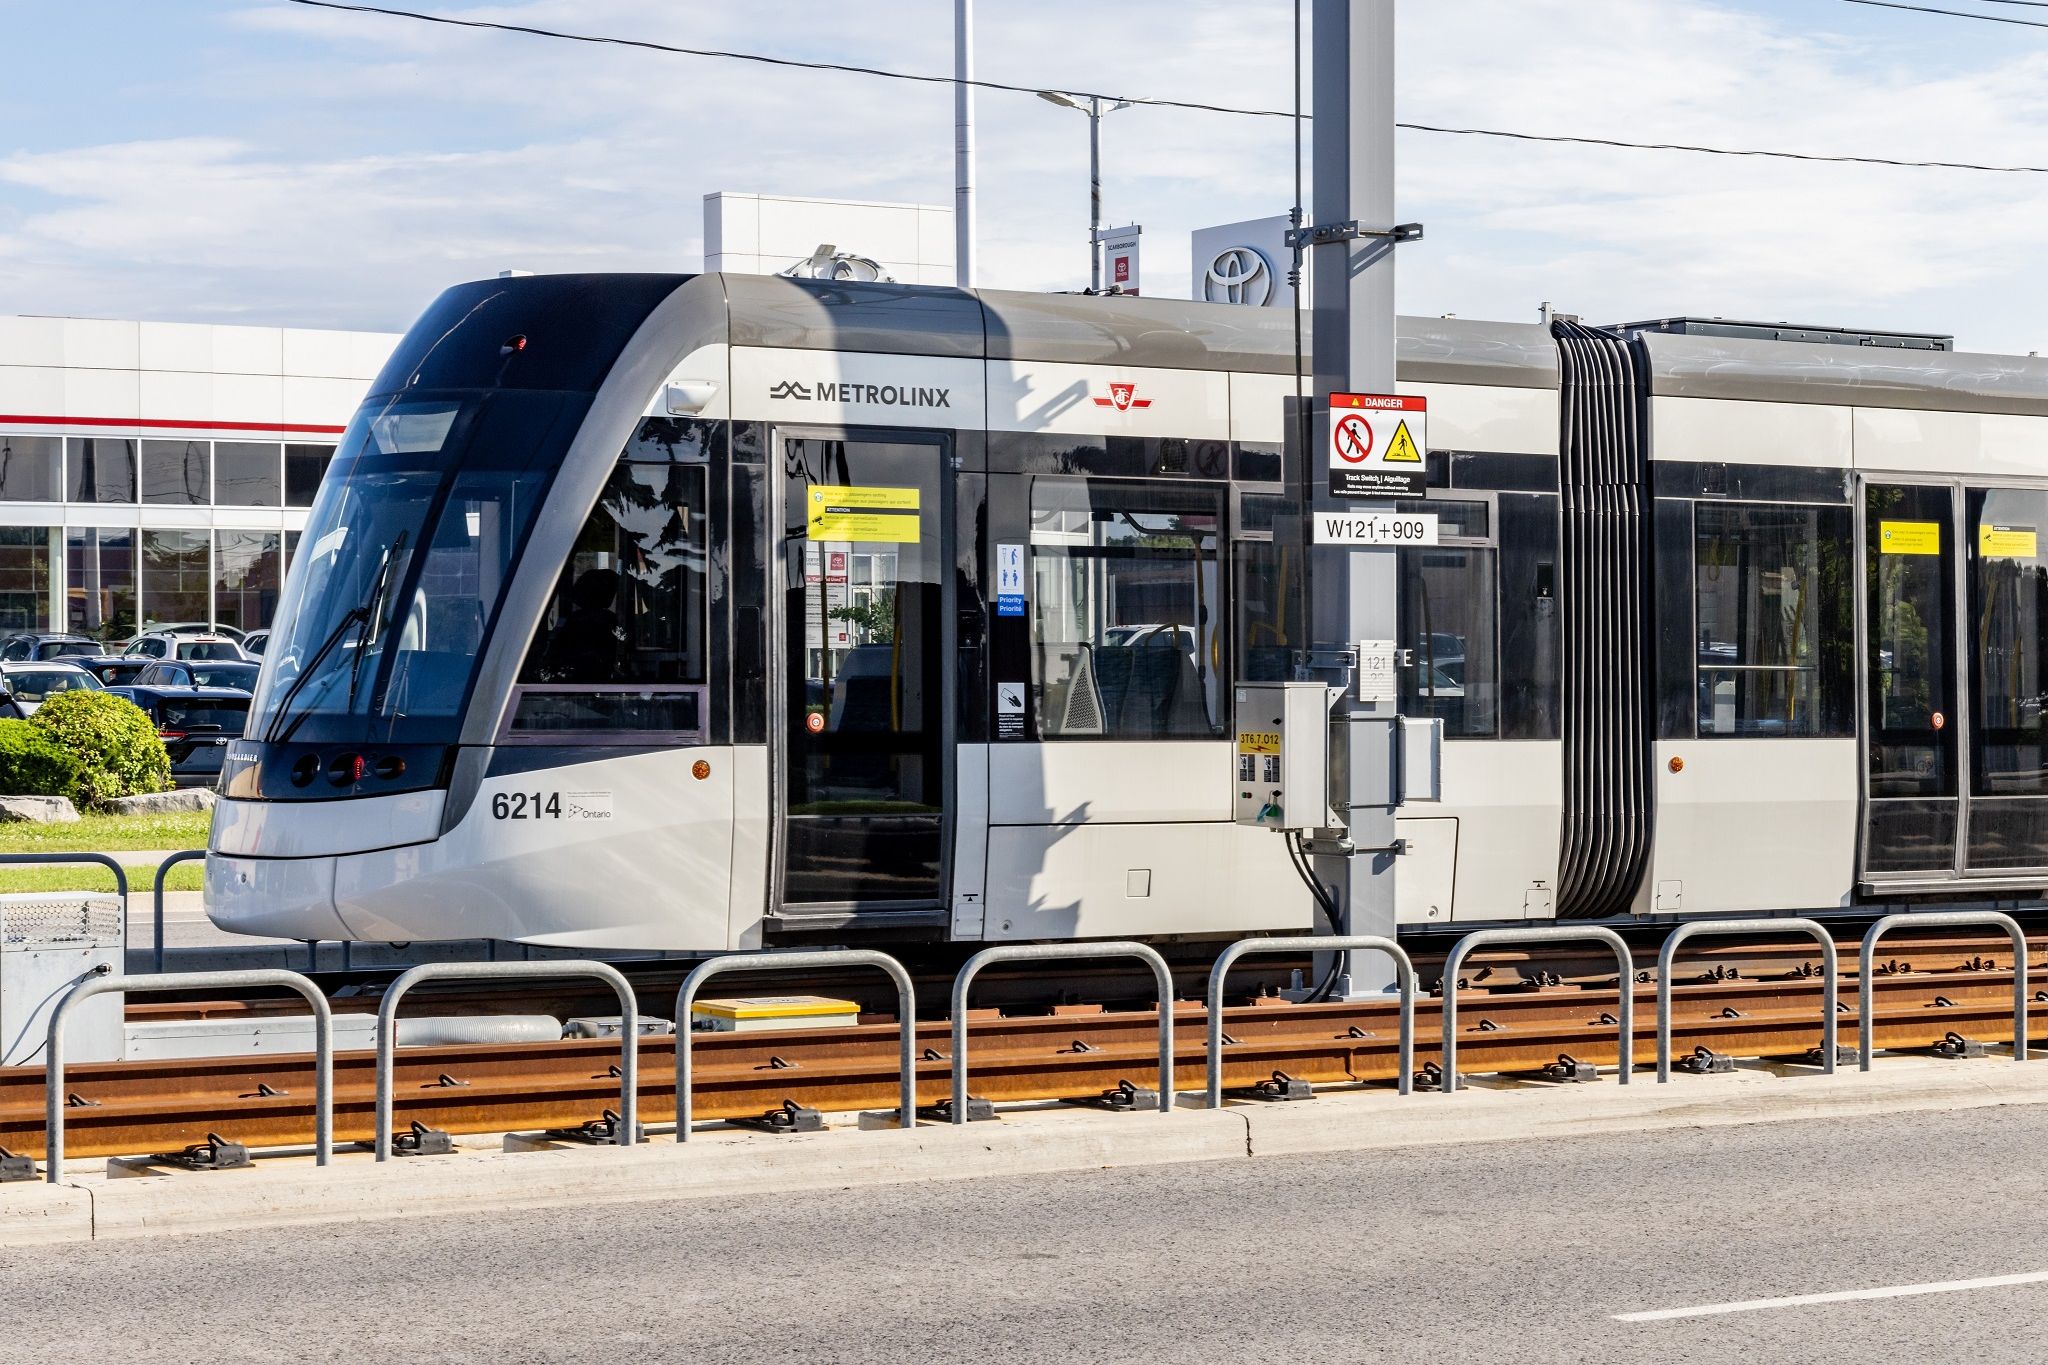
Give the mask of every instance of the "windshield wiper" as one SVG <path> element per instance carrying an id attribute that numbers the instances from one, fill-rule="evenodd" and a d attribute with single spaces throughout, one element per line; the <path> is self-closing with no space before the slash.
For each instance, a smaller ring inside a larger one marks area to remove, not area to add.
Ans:
<path id="1" fill-rule="evenodd" d="M 382 615 L 383 604 L 396 566 L 408 540 L 408 531 L 401 530 L 387 551 L 371 596 L 364 608 L 365 616 L 364 628 L 351 664 L 350 681 L 345 710 L 353 710 L 364 661 L 374 645 L 384 634 Z"/>
<path id="2" fill-rule="evenodd" d="M 303 688 L 316 676 L 319 663 L 341 642 L 347 632 L 367 616 L 367 607 L 357 606 L 345 613 L 280 698 L 274 718 L 264 736 L 265 743 L 284 742 L 297 727 L 299 719 L 294 719 L 290 728 L 279 734 L 279 730 L 290 710 L 291 705 Z"/>
<path id="3" fill-rule="evenodd" d="M 288 740 L 310 712 L 291 717 L 290 725 L 284 723 L 298 694 L 317 676 L 320 663 L 344 640 L 352 627 L 364 627 L 369 624 L 373 611 L 381 604 L 393 565 L 407 537 L 402 530 L 384 553 L 369 602 L 351 609 L 343 615 L 304 666 L 280 699 L 274 718 L 264 737 L 265 743 L 282 743 Z M 359 651 L 351 672 L 350 704 L 353 702 L 356 677 L 361 665 L 361 650 L 367 646 L 359 641 Z"/>

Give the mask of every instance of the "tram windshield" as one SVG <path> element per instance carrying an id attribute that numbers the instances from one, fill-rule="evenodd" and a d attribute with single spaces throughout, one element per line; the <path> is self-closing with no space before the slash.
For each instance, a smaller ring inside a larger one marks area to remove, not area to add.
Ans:
<path id="1" fill-rule="evenodd" d="M 529 390 L 408 392 L 369 399 L 351 424 L 312 508 L 281 598 L 262 685 L 253 702 L 249 737 L 270 742 L 424 743 L 453 742 L 494 615 L 536 511 L 589 403 L 588 394 Z"/>

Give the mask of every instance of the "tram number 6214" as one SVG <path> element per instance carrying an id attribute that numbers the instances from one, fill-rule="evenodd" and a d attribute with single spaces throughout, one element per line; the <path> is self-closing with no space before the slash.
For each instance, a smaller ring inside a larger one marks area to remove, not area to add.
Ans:
<path id="1" fill-rule="evenodd" d="M 501 820 L 540 819 L 559 819 L 562 815 L 562 803 L 560 793 L 545 793 L 537 792 L 498 793 L 492 797 L 491 810 L 493 818 Z"/>

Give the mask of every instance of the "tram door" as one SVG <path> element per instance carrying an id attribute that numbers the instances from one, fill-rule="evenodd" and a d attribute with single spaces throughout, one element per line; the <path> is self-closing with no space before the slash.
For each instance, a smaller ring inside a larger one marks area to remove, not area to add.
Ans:
<path id="1" fill-rule="evenodd" d="M 1957 491 L 1945 486 L 1871 484 L 1865 487 L 1865 666 L 1867 749 L 1864 872 L 1868 878 L 1921 881 L 1957 875 L 1962 788 L 1958 742 L 1967 725 L 1957 686 Z"/>
<path id="2" fill-rule="evenodd" d="M 944 675 L 947 577 L 944 535 L 947 446 L 943 437 L 832 438 L 781 434 L 776 441 L 783 465 L 784 514 L 779 552 L 783 614 L 780 883 L 782 914 L 930 911 L 942 906 L 949 771 L 947 751 L 949 692 Z"/>

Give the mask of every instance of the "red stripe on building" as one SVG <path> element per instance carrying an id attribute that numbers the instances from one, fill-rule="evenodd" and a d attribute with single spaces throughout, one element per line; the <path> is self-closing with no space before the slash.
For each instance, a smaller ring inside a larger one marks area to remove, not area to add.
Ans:
<path id="1" fill-rule="evenodd" d="M 320 424 L 267 423 L 208 420 L 37 416 L 0 413 L 0 424 L 20 425 L 118 427 L 189 430 L 218 430 L 338 435 L 346 431 L 344 426 Z"/>

